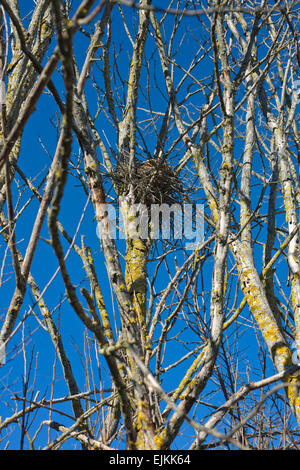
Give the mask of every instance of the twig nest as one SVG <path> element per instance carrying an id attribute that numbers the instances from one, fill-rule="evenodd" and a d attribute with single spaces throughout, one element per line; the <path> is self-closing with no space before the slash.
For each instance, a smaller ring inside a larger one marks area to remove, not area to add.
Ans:
<path id="1" fill-rule="evenodd" d="M 136 162 L 134 170 L 130 171 L 128 161 L 123 160 L 119 161 L 114 172 L 109 175 L 111 178 L 119 195 L 126 196 L 132 188 L 135 198 L 135 202 L 144 204 L 148 206 L 152 204 L 167 204 L 180 203 L 183 201 L 185 192 L 179 180 L 167 162 L 157 159 L 149 159 L 149 160 Z"/>

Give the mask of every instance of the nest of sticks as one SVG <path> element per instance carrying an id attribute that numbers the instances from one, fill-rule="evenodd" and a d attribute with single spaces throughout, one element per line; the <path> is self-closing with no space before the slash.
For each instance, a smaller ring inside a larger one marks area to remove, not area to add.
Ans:
<path id="1" fill-rule="evenodd" d="M 152 204 L 167 204 L 182 203 L 185 198 L 185 192 L 183 187 L 177 176 L 173 171 L 166 161 L 155 159 L 150 159 L 145 161 L 137 161 L 134 170 L 130 172 L 128 161 L 124 160 L 118 161 L 115 172 L 108 174 L 113 183 L 118 195 L 126 196 L 132 187 L 134 194 L 135 202 L 144 204 L 148 207 Z"/>

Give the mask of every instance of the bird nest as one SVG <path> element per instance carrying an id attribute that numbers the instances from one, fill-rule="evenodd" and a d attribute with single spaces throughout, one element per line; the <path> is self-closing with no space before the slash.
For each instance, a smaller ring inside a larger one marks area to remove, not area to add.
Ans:
<path id="1" fill-rule="evenodd" d="M 119 161 L 114 172 L 109 174 L 118 195 L 126 196 L 132 190 L 134 194 L 135 202 L 143 203 L 148 207 L 153 204 L 169 204 L 180 203 L 183 201 L 185 192 L 177 176 L 166 162 L 158 159 L 149 159 L 149 160 L 136 162 L 134 170 L 130 171 L 128 161 Z"/>

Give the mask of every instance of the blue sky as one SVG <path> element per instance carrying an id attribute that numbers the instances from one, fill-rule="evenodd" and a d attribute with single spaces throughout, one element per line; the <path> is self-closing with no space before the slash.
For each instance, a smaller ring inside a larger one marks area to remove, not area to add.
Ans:
<path id="1" fill-rule="evenodd" d="M 55 127 L 57 107 L 49 94 L 44 94 L 38 104 L 36 112 L 32 116 L 23 136 L 19 167 L 38 184 L 44 176 L 55 151 L 57 131 Z M 31 351 L 33 355 L 33 368 L 30 379 L 31 386 L 35 380 L 35 389 L 40 391 L 39 399 L 50 394 L 53 372 L 54 349 L 48 334 L 40 326 L 31 312 L 27 320 L 24 334 L 27 339 L 27 360 L 29 365 Z M 54 317 L 59 324 L 65 347 L 72 361 L 72 367 L 81 390 L 85 389 L 86 371 L 82 365 L 84 361 L 83 355 L 86 347 L 84 327 L 65 300 L 60 309 L 55 310 Z M 21 351 L 15 356 L 13 347 L 18 347 L 22 334 L 21 328 L 8 346 L 7 363 L 1 370 L 0 413 L 3 419 L 11 414 L 8 404 L 11 390 L 22 397 L 22 376 L 24 369 L 24 358 Z M 75 242 L 80 245 L 80 237 L 84 236 L 86 246 L 91 247 L 104 296 L 113 322 L 118 320 L 116 305 L 111 296 L 111 287 L 108 281 L 103 256 L 96 233 L 93 208 L 89 203 Z M 246 307 L 240 319 L 228 332 L 232 342 L 239 329 L 244 331 L 245 342 L 235 347 L 240 351 L 240 366 L 247 382 L 247 364 L 250 364 L 250 375 L 255 378 L 259 371 L 258 360 L 257 332 Z M 70 173 L 59 218 L 71 236 L 75 233 L 87 200 L 78 180 Z M 208 34 L 199 24 L 198 19 L 184 18 L 178 33 L 178 39 L 185 31 L 194 33 L 181 43 L 177 58 L 183 68 L 188 66 L 198 48 L 197 41 L 204 41 Z M 154 112 L 164 112 L 167 104 L 165 100 L 166 92 L 161 73 L 158 56 L 153 56 L 155 41 L 149 39 L 146 46 L 146 58 L 154 57 L 150 62 L 150 81 L 151 104 Z M 32 274 L 38 279 L 41 290 L 45 287 L 57 269 L 57 263 L 51 247 L 45 241 L 40 240 L 32 267 Z M 119 74 L 126 79 L 132 48 L 117 9 L 112 14 L 112 35 L 118 55 Z M 16 234 L 19 248 L 24 255 L 38 205 L 34 198 L 18 221 Z M 108 141 L 113 151 L 117 151 L 116 133 L 104 112 L 100 113 L 95 123 L 104 143 Z M 64 287 L 59 273 L 47 290 L 44 297 L 50 308 L 56 307 L 59 300 L 64 298 Z M 198 290 L 205 290 L 202 298 L 199 293 L 200 316 L 203 308 L 209 311 L 210 285 L 212 262 L 207 261 L 202 286 L 200 274 Z M 67 264 L 74 285 L 87 285 L 81 261 L 75 253 L 71 252 Z M 14 288 L 14 280 L 11 266 L 6 266 L 5 277 L 9 280 L 1 287 L 1 316 L 6 311 Z M 88 39 L 79 32 L 76 36 L 74 44 L 79 67 L 83 64 Z M 186 367 L 185 363 L 168 375 L 163 385 L 168 391 L 176 388 Z M 182 354 L 186 347 L 175 339 L 167 352 L 164 365 L 168 365 Z M 57 378 L 54 389 L 54 397 L 61 397 L 68 394 L 60 365 L 57 361 L 56 370 Z M 92 116 L 97 112 L 97 92 L 90 78 L 87 84 L 87 96 Z M 194 70 L 195 75 L 204 78 L 212 73 L 212 64 L 208 59 Z M 155 286 L 158 293 L 167 284 L 169 274 L 163 265 Z M 150 114 L 144 111 L 147 91 L 143 84 L 144 97 L 140 92 L 138 119 L 146 119 Z M 143 135 L 149 151 L 153 152 L 156 142 L 154 132 L 145 130 Z M 185 256 L 179 250 L 169 256 L 168 264 L 171 274 L 175 274 L 174 254 L 180 264 Z M 35 302 L 28 291 L 20 317 L 27 314 Z M 10 438 L 11 446 L 18 446 L 20 436 L 17 423 Z M 190 330 L 182 336 L 192 344 L 200 341 L 197 335 Z M 169 158 L 175 164 L 184 152 L 179 145 Z M 192 114 L 197 114 L 202 103 L 196 95 L 191 104 Z M 94 74 L 101 94 L 103 87 L 102 73 L 95 68 Z M 101 358 L 101 379 L 108 384 L 106 364 Z M 189 431 L 175 445 L 184 447 L 190 440 Z M 184 98 L 190 84 L 187 80 L 178 96 L 179 101 Z M 124 8 L 129 28 L 133 32 L 131 22 L 132 10 Z M 166 35 L 170 35 L 174 19 L 171 15 L 166 24 Z M 111 66 L 117 86 L 121 93 L 121 82 L 112 63 Z M 72 159 L 75 163 L 80 150 L 75 139 Z M 49 417 L 49 410 L 39 410 L 39 422 Z M 242 140 L 237 142 L 235 157 L 239 158 L 242 151 Z M 175 67 L 175 84 L 181 79 L 183 72 Z M 42 238 L 50 239 L 46 222 L 42 232 Z M 43 442 L 48 430 L 44 427 L 37 442 Z M 146 83 L 147 69 L 142 68 L 141 83 Z M 220 405 L 224 400 L 223 395 L 216 395 L 215 405 Z M 259 157 L 256 153 L 255 160 L 256 170 L 261 171 Z M 254 208 L 260 193 L 254 191 L 252 204 Z M 262 246 L 256 251 L 258 266 L 261 260 Z M 155 261 L 149 261 L 149 274 L 155 270 Z M 20 206 L 26 201 L 29 194 L 28 189 L 21 198 Z M 58 88 L 61 81 L 59 75 L 55 73 L 54 80 Z M 200 188 L 194 196 L 202 201 L 203 194 Z M 206 408 L 198 406 L 199 417 L 206 413 Z M 213 392 L 214 385 L 210 384 L 204 394 Z M 64 411 L 71 414 L 70 404 L 63 406 Z M 36 359 L 38 363 L 37 374 L 34 378 L 34 366 Z M 71 419 L 61 419 L 65 425 L 72 424 Z M 29 3 L 21 2 L 25 13 Z M 174 51 L 180 44 L 179 39 L 174 42 Z M 158 254 L 162 253 L 165 247 L 161 245 L 158 249 Z M 177 329 L 177 333 L 184 322 L 180 320 Z M 54 413 L 53 419 L 60 420 L 60 416 Z M 62 240 L 66 252 L 69 245 Z M 38 308 L 34 307 L 35 314 L 39 317 Z M 271 374 L 273 369 L 270 362 L 268 369 Z M 15 187 L 14 199 L 19 197 Z M 175 137 L 172 132 L 168 144 Z M 124 246 L 123 241 L 118 241 L 118 246 Z M 161 89 L 156 88 L 155 78 Z M 2 253 L 5 248 L 1 241 Z M 214 155 L 216 164 L 219 158 Z M 65 446 L 74 446 L 74 442 Z M 93 354 L 94 367 L 96 362 Z M 74 7 L 80 2 L 76 1 Z"/>

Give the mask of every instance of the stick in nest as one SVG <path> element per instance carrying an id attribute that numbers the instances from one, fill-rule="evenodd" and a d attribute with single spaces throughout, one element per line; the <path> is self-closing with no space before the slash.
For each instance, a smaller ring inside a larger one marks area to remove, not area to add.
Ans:
<path id="1" fill-rule="evenodd" d="M 170 166 L 164 161 L 156 159 L 150 159 L 145 161 L 136 163 L 134 171 L 130 172 L 128 162 L 124 160 L 119 161 L 114 172 L 108 175 L 112 180 L 119 195 L 124 195 L 128 194 L 130 189 L 133 189 L 136 202 L 142 203 L 149 207 L 152 204 L 169 204 L 182 202 L 185 196 L 185 192 L 178 178 L 174 173 Z"/>

